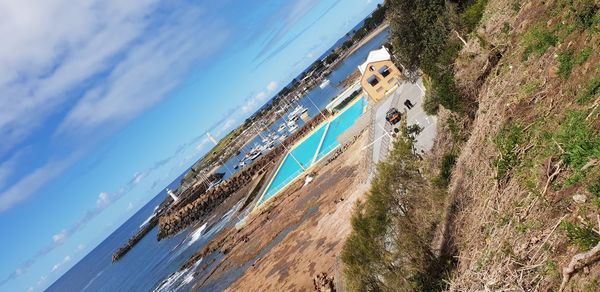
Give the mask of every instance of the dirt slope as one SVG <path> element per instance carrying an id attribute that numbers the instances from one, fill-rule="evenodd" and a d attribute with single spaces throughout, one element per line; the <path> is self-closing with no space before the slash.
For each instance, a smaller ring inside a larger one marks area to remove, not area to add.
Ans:
<path id="1" fill-rule="evenodd" d="M 575 254 L 589 249 L 599 237 L 598 212 L 593 186 L 597 183 L 599 170 L 594 161 L 599 155 L 596 144 L 600 122 L 597 115 L 598 97 L 594 79 L 600 76 L 599 56 L 600 26 L 597 21 L 589 26 L 580 23 L 581 1 L 536 1 L 490 0 L 479 28 L 471 36 L 456 62 L 456 80 L 464 93 L 476 99 L 478 106 L 472 122 L 463 124 L 462 131 L 469 133 L 460 145 L 460 151 L 449 188 L 449 192 L 457 208 L 453 214 L 450 227 L 457 253 L 457 265 L 450 278 L 450 289 L 457 291 L 501 290 L 520 291 L 557 291 L 562 281 L 562 270 Z M 573 275 L 566 291 L 599 291 L 600 263 L 593 263 Z M 450 144 L 437 143 L 433 153 L 442 154 Z M 445 117 L 439 131 L 449 131 L 444 125 Z M 449 138 L 448 133 L 437 136 Z"/>

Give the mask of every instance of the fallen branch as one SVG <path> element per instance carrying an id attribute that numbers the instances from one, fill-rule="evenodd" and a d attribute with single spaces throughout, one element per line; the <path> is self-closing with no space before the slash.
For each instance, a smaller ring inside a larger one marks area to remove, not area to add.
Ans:
<path id="1" fill-rule="evenodd" d="M 597 261 L 600 257 L 600 241 L 595 247 L 590 250 L 586 252 L 580 253 L 573 256 L 568 266 L 563 268 L 562 277 L 563 277 L 561 285 L 559 291 L 563 291 L 571 278 L 575 272 Z"/>
<path id="2" fill-rule="evenodd" d="M 599 98 L 588 108 L 591 109 L 591 110 L 587 117 L 586 116 L 586 121 L 591 117 L 600 104 L 600 98 Z"/>
<path id="3" fill-rule="evenodd" d="M 579 170 L 584 171 L 588 169 L 588 168 L 596 166 L 598 163 L 598 159 L 593 159 L 589 161 Z"/>
<path id="4" fill-rule="evenodd" d="M 536 250 L 536 251 L 530 259 L 534 261 L 537 255 L 540 251 L 541 249 L 547 242 L 551 236 L 555 231 L 563 220 L 568 216 L 566 215 L 565 215 L 558 220 L 558 221 L 553 227 L 550 232 L 546 237 L 542 243 L 540 244 Z"/>
<path id="5" fill-rule="evenodd" d="M 554 166 L 555 171 L 550 175 L 549 175 L 542 193 L 542 196 L 545 195 L 549 186 L 560 173 L 562 169 L 562 160 L 559 160 Z M 550 169 L 549 167 L 548 170 Z"/>

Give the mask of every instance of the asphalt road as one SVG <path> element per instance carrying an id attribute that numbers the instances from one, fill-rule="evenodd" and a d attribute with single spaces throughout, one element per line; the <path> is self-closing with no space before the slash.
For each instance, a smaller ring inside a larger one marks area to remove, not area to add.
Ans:
<path id="1" fill-rule="evenodd" d="M 401 84 L 394 92 L 385 98 L 374 107 L 375 117 L 373 121 L 374 132 L 372 144 L 373 165 L 386 158 L 391 146 L 391 135 L 392 127 L 385 119 L 386 114 L 389 109 L 394 107 L 406 116 L 408 125 L 418 124 L 423 128 L 422 132 L 416 136 L 415 150 L 419 153 L 427 152 L 431 149 L 436 132 L 437 117 L 433 116 L 428 116 L 422 109 L 421 105 L 423 101 L 424 94 L 422 81 L 420 78 L 415 84 L 406 82 Z M 410 109 L 404 105 L 405 100 L 409 100 L 414 106 Z"/>

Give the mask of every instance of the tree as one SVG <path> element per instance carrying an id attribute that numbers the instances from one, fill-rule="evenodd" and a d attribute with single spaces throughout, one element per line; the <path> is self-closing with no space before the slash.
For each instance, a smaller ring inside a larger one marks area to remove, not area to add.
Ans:
<path id="1" fill-rule="evenodd" d="M 418 171 L 418 160 L 412 152 L 412 142 L 405 129 L 402 137 L 396 141 L 394 148 L 387 160 L 379 165 L 365 202 L 357 205 L 352 218 L 352 232 L 345 244 L 342 253 L 345 274 L 349 290 L 354 291 L 428 291 L 435 290 L 439 282 L 434 280 L 435 274 L 430 273 L 430 266 L 438 267 L 437 260 L 430 248 L 431 237 L 430 232 L 434 219 L 429 210 L 434 210 L 430 198 L 432 192 Z"/>
<path id="2" fill-rule="evenodd" d="M 445 9 L 445 2 L 442 0 L 424 0 L 420 1 L 404 0 L 388 0 L 386 3 L 388 7 L 387 14 L 390 20 L 391 28 L 390 40 L 399 62 L 403 65 L 405 69 L 413 72 L 418 70 L 423 63 L 435 58 L 444 48 L 447 40 L 449 29 L 448 21 Z"/>

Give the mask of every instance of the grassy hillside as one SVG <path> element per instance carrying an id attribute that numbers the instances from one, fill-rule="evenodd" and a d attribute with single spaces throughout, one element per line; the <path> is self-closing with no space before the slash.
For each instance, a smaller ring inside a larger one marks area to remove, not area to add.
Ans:
<path id="1" fill-rule="evenodd" d="M 348 285 L 356 290 L 441 290 L 473 291 L 484 290 L 549 291 L 600 291 L 600 265 L 600 140 L 600 2 L 589 0 L 521 1 L 513 0 L 465 1 L 420 1 L 418 5 L 410 1 L 390 0 L 389 17 L 392 24 L 392 43 L 397 61 L 420 69 L 427 81 L 430 112 L 438 111 L 438 137 L 431 154 L 420 166 L 425 172 L 416 191 L 419 199 L 435 197 L 436 190 L 447 193 L 440 212 L 431 212 L 432 202 L 416 209 L 415 214 L 428 213 L 427 220 L 419 219 L 419 224 L 405 228 L 418 236 L 420 245 L 393 246 L 387 243 L 391 238 L 380 231 L 369 239 L 361 234 L 361 222 L 383 218 L 383 226 L 366 224 L 368 231 L 397 229 L 404 226 L 397 213 L 376 211 L 383 207 L 364 207 L 372 205 L 389 206 L 389 201 L 410 200 L 415 196 L 402 196 L 388 189 L 385 196 L 370 194 L 366 202 L 357 208 L 354 233 L 347 243 L 348 252 L 358 253 L 352 242 L 361 237 L 369 252 L 345 259 Z M 411 155 L 405 153 L 389 162 L 406 167 Z M 409 21 L 426 36 L 408 35 L 412 30 L 404 25 Z M 424 15 L 438 25 L 428 27 L 417 20 Z M 398 255 L 415 256 L 418 260 L 408 262 L 396 259 Z M 431 264 L 438 267 L 436 273 L 424 273 Z M 380 170 L 377 177 L 386 177 L 385 171 Z M 378 182 L 384 178 L 374 180 L 374 191 Z M 402 44 L 413 39 L 413 45 Z"/>

